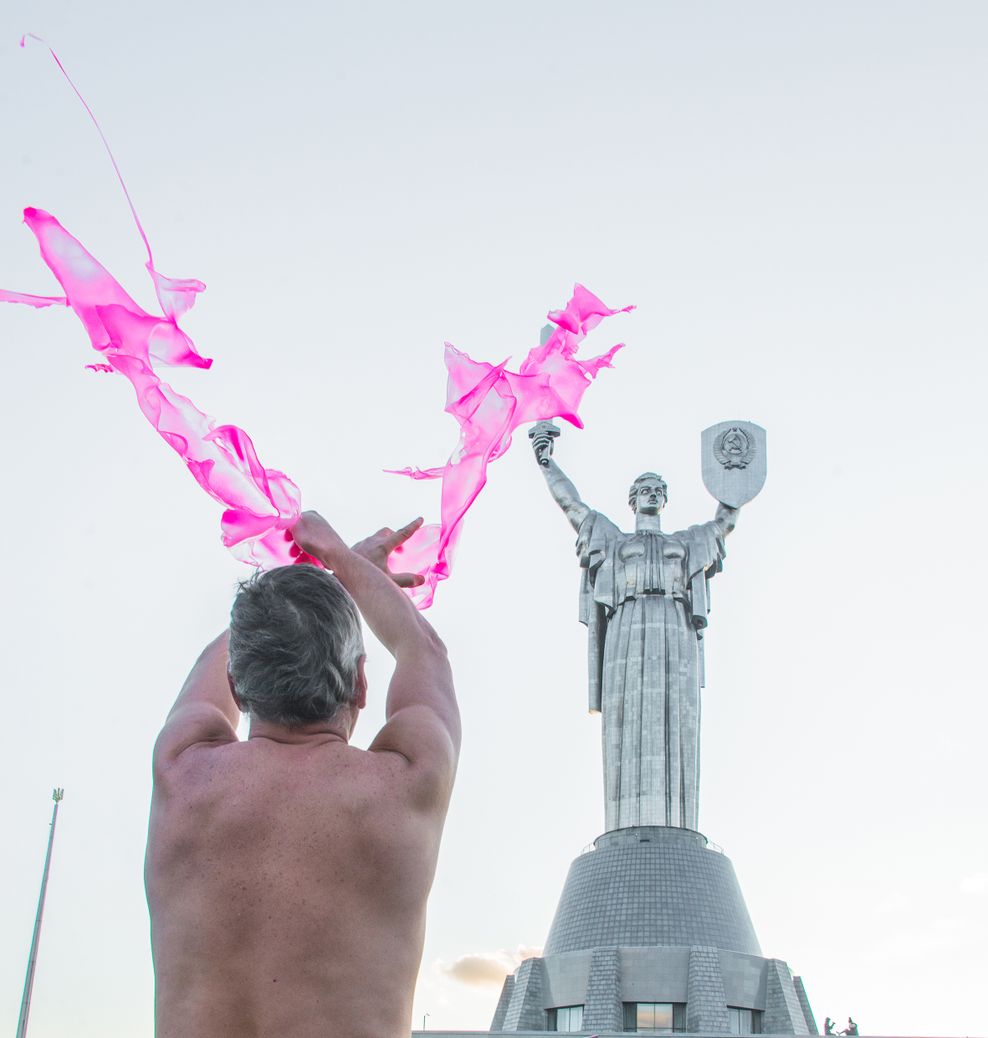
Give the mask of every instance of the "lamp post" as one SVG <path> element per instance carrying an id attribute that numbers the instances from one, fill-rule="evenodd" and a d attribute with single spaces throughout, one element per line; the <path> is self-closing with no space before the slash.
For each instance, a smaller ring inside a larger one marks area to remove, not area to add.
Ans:
<path id="1" fill-rule="evenodd" d="M 16 1038 L 25 1038 L 26 1034 L 35 971 L 42 918 L 45 901 L 59 803 L 64 798 L 64 788 L 54 788 L 52 794 L 54 804 L 37 912 L 34 927 L 21 1006 L 16 1034 Z"/>

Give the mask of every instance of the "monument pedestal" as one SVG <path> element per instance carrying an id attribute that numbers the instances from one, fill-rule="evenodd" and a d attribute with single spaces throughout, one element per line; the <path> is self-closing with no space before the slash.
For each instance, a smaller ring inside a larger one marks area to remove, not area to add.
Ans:
<path id="1" fill-rule="evenodd" d="M 817 1034 L 817 1028 L 800 977 L 793 977 L 785 961 L 763 957 L 730 860 L 696 831 L 656 826 L 621 829 L 604 834 L 571 865 L 542 956 L 527 960 L 505 982 L 490 1031 L 511 1033 L 554 1030 L 625 1032 L 668 1025 L 679 1033 Z"/>

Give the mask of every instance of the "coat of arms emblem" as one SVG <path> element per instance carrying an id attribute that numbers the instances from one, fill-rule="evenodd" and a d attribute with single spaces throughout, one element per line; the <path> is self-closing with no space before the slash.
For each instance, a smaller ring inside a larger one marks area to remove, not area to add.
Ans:
<path id="1" fill-rule="evenodd" d="M 728 469 L 747 467 L 756 451 L 755 443 L 742 426 L 730 426 L 714 438 L 713 451 L 714 455 L 721 465 Z"/>
<path id="2" fill-rule="evenodd" d="M 702 473 L 705 487 L 717 500 L 731 507 L 739 507 L 752 499 L 762 489 L 766 476 L 766 431 L 750 421 L 723 421 L 701 433 Z"/>

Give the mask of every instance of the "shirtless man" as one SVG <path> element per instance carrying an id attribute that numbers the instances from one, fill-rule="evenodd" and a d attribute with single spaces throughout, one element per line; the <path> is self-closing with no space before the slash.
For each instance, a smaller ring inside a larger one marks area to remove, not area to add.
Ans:
<path id="1" fill-rule="evenodd" d="M 230 629 L 206 648 L 183 687 L 155 745 L 146 875 L 156 987 L 156 1038 L 407 1038 L 424 936 L 426 906 L 456 767 L 460 738 L 459 717 L 444 645 L 398 585 L 419 582 L 408 574 L 392 579 L 385 566 L 389 553 L 418 527 L 420 520 L 395 533 L 385 529 L 350 550 L 322 517 L 308 511 L 293 530 L 296 543 L 336 575 L 306 564 L 272 570 L 243 587 L 233 606 Z M 386 701 L 386 723 L 366 752 L 347 745 L 367 690 L 358 611 L 396 661 Z M 240 742 L 235 731 L 241 709 L 250 715 L 249 739 Z"/>

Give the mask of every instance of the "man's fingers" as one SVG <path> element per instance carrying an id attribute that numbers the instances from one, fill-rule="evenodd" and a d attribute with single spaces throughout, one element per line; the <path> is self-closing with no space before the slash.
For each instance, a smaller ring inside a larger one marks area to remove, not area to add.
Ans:
<path id="1" fill-rule="evenodd" d="M 424 521 L 422 517 L 418 517 L 386 538 L 386 542 L 389 552 L 407 540 L 420 528 Z"/>
<path id="2" fill-rule="evenodd" d="M 396 573 L 391 575 L 395 583 L 400 587 L 405 588 L 409 588 L 421 586 L 425 582 L 424 577 L 419 574 L 409 573 Z"/>

